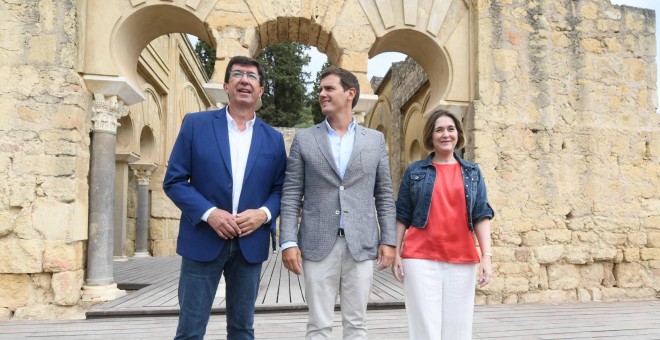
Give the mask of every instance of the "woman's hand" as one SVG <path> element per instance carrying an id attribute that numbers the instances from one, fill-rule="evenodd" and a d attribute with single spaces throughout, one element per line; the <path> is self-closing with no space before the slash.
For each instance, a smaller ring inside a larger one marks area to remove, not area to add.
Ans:
<path id="1" fill-rule="evenodd" d="M 492 264 L 492 260 L 491 256 L 487 255 L 483 255 L 481 259 L 479 270 L 478 283 L 479 288 L 480 288 L 488 284 L 491 280 L 493 275 Z"/>
<path id="2" fill-rule="evenodd" d="M 397 281 L 403 283 L 404 277 L 404 271 L 401 257 L 398 251 L 396 251 L 396 254 L 392 264 L 392 271 L 393 275 Z"/>

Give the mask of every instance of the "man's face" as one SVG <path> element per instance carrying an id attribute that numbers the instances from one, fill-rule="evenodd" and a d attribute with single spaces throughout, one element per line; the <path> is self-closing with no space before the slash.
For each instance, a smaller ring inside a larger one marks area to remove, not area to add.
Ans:
<path id="1" fill-rule="evenodd" d="M 346 110 L 350 111 L 351 109 L 352 101 L 355 95 L 355 89 L 344 90 L 341 85 L 340 76 L 333 74 L 329 74 L 320 81 L 320 89 L 319 100 L 322 113 L 327 116 Z"/>
<path id="2" fill-rule="evenodd" d="M 254 109 L 257 101 L 264 92 L 264 88 L 260 86 L 257 66 L 247 65 L 233 64 L 230 73 L 228 83 L 224 83 L 224 88 L 229 98 L 229 105 Z"/>

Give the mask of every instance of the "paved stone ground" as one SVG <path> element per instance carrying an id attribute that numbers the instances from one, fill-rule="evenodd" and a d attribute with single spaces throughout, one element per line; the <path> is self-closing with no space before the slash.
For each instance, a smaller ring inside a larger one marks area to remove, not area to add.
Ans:
<path id="1" fill-rule="evenodd" d="M 476 306 L 473 339 L 660 339 L 660 299 L 651 301 L 619 302 L 549 305 L 502 305 Z M 178 319 L 174 316 L 140 316 L 136 317 L 120 317 L 84 320 L 52 321 L 13 321 L 0 323 L 0 339 L 83 339 L 87 340 L 104 339 L 172 339 Z M 257 339 L 303 339 L 306 320 L 306 312 L 257 313 L 255 320 L 255 331 Z M 405 309 L 380 309 L 369 311 L 369 336 L 373 339 L 408 339 Z M 205 339 L 226 339 L 224 315 L 212 315 Z M 336 312 L 333 339 L 341 339 L 341 316 Z"/>

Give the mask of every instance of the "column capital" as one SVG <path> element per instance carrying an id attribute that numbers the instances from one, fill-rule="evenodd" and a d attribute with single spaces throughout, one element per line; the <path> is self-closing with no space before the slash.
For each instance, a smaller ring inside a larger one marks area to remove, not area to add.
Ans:
<path id="1" fill-rule="evenodd" d="M 152 163 L 132 163 L 128 165 L 134 172 L 137 177 L 138 185 L 148 185 L 150 181 L 150 177 L 152 173 L 156 168 L 158 164 Z"/>
<path id="2" fill-rule="evenodd" d="M 228 103 L 229 99 L 226 93 L 222 84 L 208 82 L 208 83 L 203 84 L 203 88 L 206 94 L 216 106 L 217 108 L 221 108 L 225 107 Z"/>
<path id="3" fill-rule="evenodd" d="M 378 100 L 378 96 L 373 94 L 371 94 L 361 93 L 358 102 L 354 108 L 352 110 L 356 113 L 360 113 L 362 112 L 366 114 L 372 110 Z"/>
<path id="4" fill-rule="evenodd" d="M 95 131 L 107 132 L 115 134 L 119 125 L 118 119 L 128 114 L 128 107 L 124 105 L 123 101 L 119 100 L 116 95 L 109 96 L 107 97 L 102 94 L 94 94 L 94 99 L 92 103 L 92 110 L 93 114 L 91 119 L 94 126 L 93 130 Z"/>

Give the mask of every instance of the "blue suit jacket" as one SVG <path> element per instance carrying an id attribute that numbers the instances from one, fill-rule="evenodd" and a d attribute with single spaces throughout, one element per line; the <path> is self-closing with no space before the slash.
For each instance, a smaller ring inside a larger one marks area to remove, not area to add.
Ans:
<path id="1" fill-rule="evenodd" d="M 171 154 L 163 184 L 164 191 L 182 212 L 177 243 L 177 253 L 184 257 L 198 261 L 207 262 L 216 259 L 226 242 L 208 224 L 201 219 L 204 213 L 214 206 L 232 213 L 232 171 L 226 113 L 226 109 L 187 114 L 185 118 Z M 267 259 L 269 247 L 269 228 L 275 228 L 275 221 L 280 209 L 280 200 L 286 162 L 286 154 L 283 135 L 256 117 L 238 210 L 239 213 L 247 209 L 255 209 L 265 206 L 270 210 L 272 218 L 270 222 L 256 230 L 248 236 L 239 238 L 240 247 L 246 260 L 252 263 L 259 263 Z"/>

